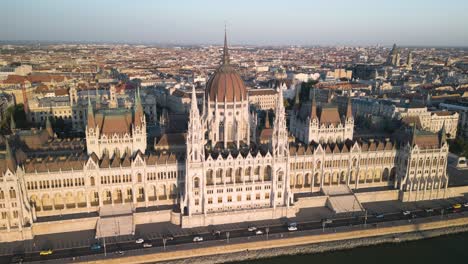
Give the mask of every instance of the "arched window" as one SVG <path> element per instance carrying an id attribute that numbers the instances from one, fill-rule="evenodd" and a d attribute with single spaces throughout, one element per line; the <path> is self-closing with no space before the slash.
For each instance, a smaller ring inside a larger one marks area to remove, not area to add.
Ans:
<path id="1" fill-rule="evenodd" d="M 278 174 L 278 181 L 281 181 L 279 182 L 283 181 L 284 174 L 281 170 Z"/>
<path id="2" fill-rule="evenodd" d="M 194 180 L 194 188 L 199 188 L 199 179 L 197 176 Z"/>
<path id="3" fill-rule="evenodd" d="M 11 199 L 16 199 L 16 191 L 12 188 L 14 187 L 11 187 L 9 193 Z"/>
<path id="4" fill-rule="evenodd" d="M 213 185 L 213 172 L 212 170 L 208 170 L 206 174 L 206 184 L 209 185 Z"/>
<path id="5" fill-rule="evenodd" d="M 95 186 L 95 178 L 94 177 L 90 177 L 90 182 L 91 186 Z"/>
<path id="6" fill-rule="evenodd" d="M 264 169 L 264 181 L 270 181 L 271 179 L 271 168 L 272 167 L 268 166 Z"/>

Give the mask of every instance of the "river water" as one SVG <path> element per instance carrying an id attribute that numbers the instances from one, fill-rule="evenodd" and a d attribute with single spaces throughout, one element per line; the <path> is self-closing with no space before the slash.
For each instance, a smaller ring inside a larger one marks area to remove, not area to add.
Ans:
<path id="1" fill-rule="evenodd" d="M 468 263 L 468 233 L 456 234 L 421 240 L 398 243 L 392 243 L 366 247 L 361 247 L 347 250 L 333 251 L 324 253 L 301 255 L 276 257 L 276 258 L 237 262 L 236 264 L 309 264 L 317 263 L 328 264 L 404 264 L 408 263 L 415 264 L 440 264 L 463 263 Z"/>

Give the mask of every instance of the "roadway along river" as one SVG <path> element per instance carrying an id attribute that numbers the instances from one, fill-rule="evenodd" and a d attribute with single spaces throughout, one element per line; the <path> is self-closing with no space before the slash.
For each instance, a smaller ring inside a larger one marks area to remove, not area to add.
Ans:
<path id="1" fill-rule="evenodd" d="M 277 257 L 276 258 L 230 263 L 233 264 L 305 264 L 315 263 L 338 264 L 352 263 L 367 264 L 396 264 L 401 263 L 424 264 L 459 263 L 468 263 L 468 252 L 467 248 L 468 238 L 468 233 L 461 233 L 459 234 L 449 235 L 428 239 L 392 244 L 394 243 L 337 251 L 332 251 L 324 253 Z"/>

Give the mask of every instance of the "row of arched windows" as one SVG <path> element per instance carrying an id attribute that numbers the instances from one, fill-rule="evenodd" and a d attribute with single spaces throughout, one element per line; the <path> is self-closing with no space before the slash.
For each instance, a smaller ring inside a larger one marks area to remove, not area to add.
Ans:
<path id="1" fill-rule="evenodd" d="M 15 199 L 17 198 L 16 194 L 16 190 L 12 187 L 11 186 L 9 192 L 8 190 L 9 198 L 11 199 Z M 1 188 L 0 191 L 0 200 L 6 199 L 5 198 L 5 194 L 3 190 Z"/>

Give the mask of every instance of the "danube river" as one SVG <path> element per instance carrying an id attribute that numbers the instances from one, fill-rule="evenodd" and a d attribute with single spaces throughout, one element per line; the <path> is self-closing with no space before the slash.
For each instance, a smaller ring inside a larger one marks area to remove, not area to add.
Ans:
<path id="1" fill-rule="evenodd" d="M 461 233 L 422 240 L 390 244 L 385 244 L 346 250 L 306 255 L 300 255 L 279 257 L 268 259 L 238 262 L 235 264 L 310 264 L 315 263 L 338 264 L 352 263 L 361 264 L 401 264 L 405 263 L 420 264 L 464 263 L 468 263 L 468 233 Z"/>

